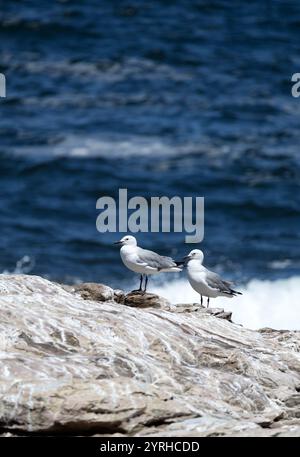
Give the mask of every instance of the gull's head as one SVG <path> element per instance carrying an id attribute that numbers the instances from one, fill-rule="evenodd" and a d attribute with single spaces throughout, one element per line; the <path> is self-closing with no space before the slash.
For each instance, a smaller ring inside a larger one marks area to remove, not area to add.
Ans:
<path id="1" fill-rule="evenodd" d="M 203 252 L 202 251 L 198 249 L 193 249 L 195 250 L 190 251 L 190 253 L 185 257 L 184 258 L 186 265 L 189 261 L 193 260 L 197 260 L 201 263 L 203 262 L 204 256 Z"/>
<path id="2" fill-rule="evenodd" d="M 122 246 L 128 245 L 129 246 L 137 246 L 137 242 L 135 237 L 128 235 L 126 236 L 125 236 L 120 240 L 114 243 L 115 245 Z"/>

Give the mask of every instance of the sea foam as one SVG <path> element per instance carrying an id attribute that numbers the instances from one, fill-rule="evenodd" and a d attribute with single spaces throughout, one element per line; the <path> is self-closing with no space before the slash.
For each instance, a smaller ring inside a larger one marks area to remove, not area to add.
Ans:
<path id="1" fill-rule="evenodd" d="M 210 306 L 221 307 L 228 311 L 233 311 L 233 321 L 251 329 L 256 329 L 264 327 L 270 327 L 276 329 L 281 329 L 300 330 L 300 308 L 299 304 L 300 290 L 300 276 L 295 276 L 287 279 L 269 280 L 264 280 L 252 279 L 243 287 L 236 287 L 236 289 L 241 291 L 243 295 L 229 299 L 221 297 L 210 301 Z M 166 298 L 173 303 L 186 303 L 199 302 L 199 296 L 191 287 L 185 278 L 170 280 L 160 285 L 154 283 L 149 285 L 149 292 L 156 293 Z"/>

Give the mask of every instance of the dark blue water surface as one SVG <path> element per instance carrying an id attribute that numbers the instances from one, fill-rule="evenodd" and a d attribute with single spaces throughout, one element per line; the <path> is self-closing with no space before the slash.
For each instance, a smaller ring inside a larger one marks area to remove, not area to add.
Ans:
<path id="1" fill-rule="evenodd" d="M 0 25 L 0 70 L 7 78 L 7 99 L 0 99 L 0 228 L 0 271 L 12 271 L 23 256 L 29 256 L 34 264 L 31 272 L 62 281 L 94 280 L 116 285 L 133 277 L 120 263 L 118 251 L 111 245 L 120 234 L 99 234 L 96 229 L 96 201 L 102 194 L 117 197 L 119 188 L 129 188 L 129 196 L 205 196 L 205 238 L 202 244 L 209 266 L 218 268 L 239 279 L 286 277 L 299 274 L 300 260 L 300 158 L 300 100 L 291 96 L 291 75 L 300 71 L 300 3 L 296 1 L 259 0 L 250 2 L 221 0 L 123 1 L 54 1 L 28 0 L 1 2 Z M 137 236 L 142 245 L 179 258 L 196 245 L 184 245 L 184 234 L 141 234 Z"/>

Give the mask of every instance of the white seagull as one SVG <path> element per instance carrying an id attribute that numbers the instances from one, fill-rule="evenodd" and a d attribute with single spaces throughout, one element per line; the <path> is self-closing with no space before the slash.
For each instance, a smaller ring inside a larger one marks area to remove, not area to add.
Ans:
<path id="1" fill-rule="evenodd" d="M 187 267 L 188 279 L 193 289 L 200 294 L 201 300 L 201 306 L 203 302 L 203 296 L 207 297 L 207 306 L 208 308 L 210 298 L 215 298 L 221 296 L 230 298 L 242 293 L 232 289 L 232 282 L 222 280 L 219 275 L 205 268 L 203 265 L 204 253 L 200 250 L 194 249 L 184 258 L 185 264 Z"/>
<path id="2" fill-rule="evenodd" d="M 163 272 L 178 272 L 182 270 L 171 257 L 162 256 L 152 251 L 138 247 L 136 238 L 132 236 L 125 236 L 114 244 L 121 246 L 120 253 L 122 261 L 127 268 L 135 272 L 140 274 L 140 285 L 138 291 L 142 291 L 142 286 L 144 275 L 145 277 L 145 283 L 143 292 L 146 292 L 149 274 L 157 274 Z"/>

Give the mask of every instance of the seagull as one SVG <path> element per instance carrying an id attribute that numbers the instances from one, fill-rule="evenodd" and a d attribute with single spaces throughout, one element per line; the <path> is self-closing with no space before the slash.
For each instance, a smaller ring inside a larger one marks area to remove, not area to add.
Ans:
<path id="1" fill-rule="evenodd" d="M 188 279 L 193 289 L 200 294 L 201 300 L 201 306 L 203 302 L 203 296 L 207 297 L 207 307 L 209 307 L 210 298 L 214 298 L 221 296 L 231 298 L 237 294 L 242 295 L 242 293 L 234 290 L 231 288 L 232 282 L 222 280 L 219 275 L 205 268 L 203 264 L 204 255 L 202 251 L 198 249 L 194 249 L 184 258 L 185 264 L 187 267 Z"/>
<path id="2" fill-rule="evenodd" d="M 179 272 L 183 269 L 170 257 L 162 256 L 152 251 L 138 247 L 136 238 L 132 236 L 124 236 L 121 240 L 114 243 L 115 244 L 121 246 L 120 253 L 122 261 L 127 268 L 135 272 L 140 274 L 140 285 L 138 290 L 136 291 L 145 293 L 147 286 L 149 274 L 157 274 L 161 272 Z M 144 291 L 142 288 L 143 280 L 145 276 L 145 280 Z"/>

